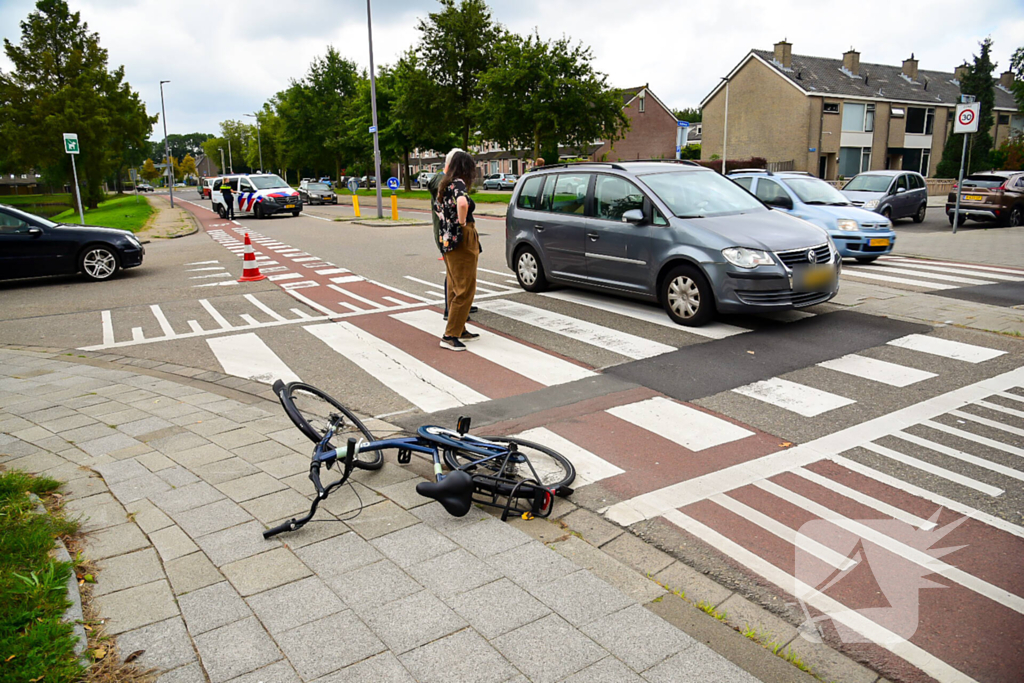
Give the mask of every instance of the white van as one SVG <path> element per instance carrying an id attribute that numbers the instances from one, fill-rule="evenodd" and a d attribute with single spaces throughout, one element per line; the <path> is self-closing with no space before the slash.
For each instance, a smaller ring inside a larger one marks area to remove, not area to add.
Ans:
<path id="1" fill-rule="evenodd" d="M 258 218 L 264 218 L 277 213 L 288 212 L 297 217 L 303 209 L 302 201 L 298 193 L 276 174 L 239 174 L 226 177 L 234 195 L 235 207 L 234 214 L 250 214 Z M 220 189 L 221 183 L 217 181 L 213 186 L 211 199 L 214 209 L 222 218 L 227 216 L 227 209 Z"/>

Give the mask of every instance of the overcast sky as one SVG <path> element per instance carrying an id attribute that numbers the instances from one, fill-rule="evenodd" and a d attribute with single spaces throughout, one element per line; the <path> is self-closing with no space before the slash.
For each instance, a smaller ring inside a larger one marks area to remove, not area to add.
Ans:
<path id="1" fill-rule="evenodd" d="M 538 31 L 543 38 L 569 37 L 592 47 L 597 69 L 608 74 L 611 85 L 625 88 L 646 83 L 670 108 L 694 107 L 751 48 L 770 49 L 775 42 L 788 38 L 796 54 L 839 58 L 851 46 L 860 51 L 862 62 L 897 64 L 914 53 L 921 69 L 950 71 L 978 50 L 978 42 L 989 35 L 994 39 L 994 58 L 1001 71 L 1008 68 L 1011 53 L 1024 44 L 1024 3 L 1002 0 L 931 0 L 926 3 L 880 1 L 832 2 L 797 0 L 724 0 L 693 2 L 686 0 L 490 0 L 494 19 L 516 33 Z M 69 0 L 109 52 L 111 67 L 124 64 L 128 81 L 140 93 L 150 112 L 160 113 L 159 80 L 171 80 L 165 87 L 168 133 L 218 132 L 218 122 L 255 111 L 271 96 L 304 75 L 312 58 L 323 53 L 329 43 L 365 69 L 368 65 L 366 4 L 358 0 L 258 0 L 214 2 L 207 0 Z M 372 0 L 375 64 L 390 63 L 417 40 L 416 21 L 438 7 L 436 0 Z M 19 23 L 34 9 L 35 0 L 0 0 L 0 35 L 17 43 L 20 39 Z M 0 70 L 12 67 L 5 55 L 0 55 Z M 152 137 L 162 139 L 163 128 L 158 124 Z"/>

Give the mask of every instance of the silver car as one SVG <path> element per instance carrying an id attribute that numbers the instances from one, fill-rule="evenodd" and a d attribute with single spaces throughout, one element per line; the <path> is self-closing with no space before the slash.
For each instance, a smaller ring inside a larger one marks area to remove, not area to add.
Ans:
<path id="1" fill-rule="evenodd" d="M 525 291 L 541 292 L 551 283 L 601 290 L 660 303 L 676 323 L 698 327 L 718 313 L 755 313 L 809 306 L 827 301 L 837 294 L 841 259 L 826 230 L 769 207 L 728 178 L 688 161 L 559 164 L 546 166 L 523 177 L 517 185 L 506 216 L 506 260 Z"/>
<path id="2" fill-rule="evenodd" d="M 926 182 L 919 173 L 899 170 L 879 170 L 861 173 L 853 177 L 841 190 L 842 194 L 848 198 L 854 206 L 879 213 L 893 222 L 901 218 L 911 217 L 915 223 L 922 223 L 925 218 L 928 198 Z"/>

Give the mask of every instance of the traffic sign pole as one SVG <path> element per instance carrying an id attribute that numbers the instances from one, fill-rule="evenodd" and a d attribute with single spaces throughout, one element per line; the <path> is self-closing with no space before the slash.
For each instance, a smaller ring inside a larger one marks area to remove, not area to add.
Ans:
<path id="1" fill-rule="evenodd" d="M 976 102 L 974 96 L 968 95 L 961 95 L 961 103 L 956 106 L 953 133 L 963 135 L 963 146 L 957 186 L 956 200 L 953 218 L 952 233 L 956 234 L 959 224 L 961 197 L 963 190 L 963 181 L 967 152 L 968 135 L 978 131 L 980 115 L 980 103 Z"/>
<path id="2" fill-rule="evenodd" d="M 952 229 L 953 235 L 957 232 L 959 221 L 961 196 L 963 191 L 964 166 L 967 152 L 967 147 L 968 133 L 963 133 L 963 145 L 961 161 L 958 179 L 954 217 Z"/>
<path id="3" fill-rule="evenodd" d="M 375 170 L 375 178 L 377 205 L 377 219 L 383 219 L 382 196 L 380 170 L 381 162 L 377 126 L 378 127 L 375 85 L 375 75 L 373 59 L 372 32 L 372 21 L 370 0 L 367 0 L 367 12 L 369 47 L 369 58 L 371 89 L 372 128 L 370 132 L 373 134 Z"/>
<path id="4" fill-rule="evenodd" d="M 81 189 L 78 183 L 76 166 L 75 161 L 75 154 L 71 154 L 73 173 L 78 207 L 80 215 L 80 221 L 82 225 L 85 225 L 83 208 L 81 198 Z"/>

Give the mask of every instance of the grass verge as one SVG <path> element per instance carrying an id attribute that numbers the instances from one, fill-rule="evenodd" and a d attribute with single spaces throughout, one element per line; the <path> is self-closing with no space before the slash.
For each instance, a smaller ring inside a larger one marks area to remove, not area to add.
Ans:
<path id="1" fill-rule="evenodd" d="M 134 232 L 140 231 L 148 221 L 154 210 L 145 197 L 139 196 L 138 201 L 134 195 L 123 195 L 100 203 L 97 208 L 85 211 L 85 224 L 90 225 L 128 230 Z M 77 209 L 71 209 L 53 217 L 54 221 L 75 224 L 80 220 Z"/>
<path id="2" fill-rule="evenodd" d="M 55 491 L 62 483 L 48 477 L 35 477 L 16 471 L 0 472 L 0 615 L 0 655 L 3 659 L 1 677 L 8 681 L 59 683 L 80 680 L 83 670 L 74 652 L 75 642 L 71 625 L 63 622 L 62 618 L 67 607 L 66 582 L 72 571 L 71 563 L 56 562 L 49 554 L 56 537 L 69 535 L 77 531 L 77 524 L 67 520 L 58 512 L 35 514 L 28 493 L 44 495 Z"/>

